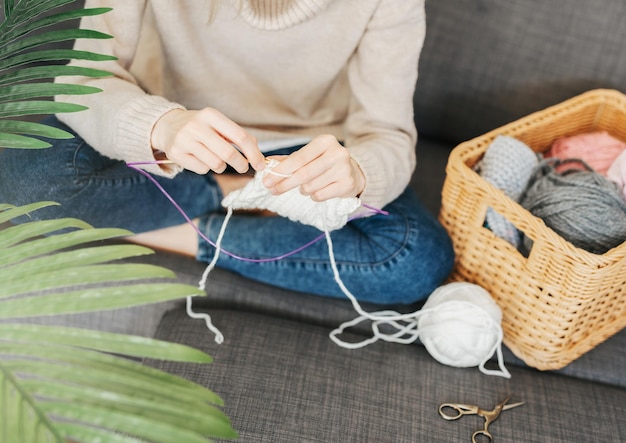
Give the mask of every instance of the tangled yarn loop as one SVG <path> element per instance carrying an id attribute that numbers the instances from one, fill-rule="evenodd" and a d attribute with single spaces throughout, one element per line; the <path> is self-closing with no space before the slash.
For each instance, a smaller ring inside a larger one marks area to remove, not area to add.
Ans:
<path id="1" fill-rule="evenodd" d="M 535 170 L 525 193 L 520 199 L 520 204 L 534 215 L 543 219 L 547 226 L 575 246 L 597 254 L 602 254 L 626 241 L 626 203 L 617 184 L 594 171 L 581 160 L 568 160 L 562 161 L 553 158 L 544 160 Z M 572 168 L 560 173 L 555 169 L 568 163 L 574 164 Z M 580 169 L 581 164 L 585 170 Z"/>
<path id="2" fill-rule="evenodd" d="M 360 316 L 341 325 L 330 334 L 331 339 L 341 347 L 352 349 L 363 347 L 379 340 L 407 344 L 419 339 L 433 358 L 443 364 L 456 367 L 478 367 L 482 373 L 510 378 L 510 374 L 504 365 L 501 347 L 503 336 L 501 325 L 502 312 L 488 292 L 480 286 L 465 282 L 453 282 L 439 287 L 431 294 L 421 310 L 412 313 L 404 314 L 389 310 L 369 313 L 363 311 L 352 294 L 343 287 L 344 291 Z M 342 341 L 339 337 L 346 329 L 367 320 L 371 320 L 373 336 L 357 343 L 349 343 Z M 486 369 L 485 365 L 492 357 L 496 353 L 499 370 Z M 382 332 L 382 326 L 388 326 L 389 332 Z"/>

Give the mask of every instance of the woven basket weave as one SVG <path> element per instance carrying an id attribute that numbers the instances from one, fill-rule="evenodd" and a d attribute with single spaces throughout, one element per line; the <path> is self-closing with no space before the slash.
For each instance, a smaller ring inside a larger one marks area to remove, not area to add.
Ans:
<path id="1" fill-rule="evenodd" d="M 475 283 L 488 290 L 503 311 L 504 343 L 528 365 L 544 370 L 562 368 L 626 326 L 626 242 L 600 256 L 575 247 L 546 226 L 542 220 L 534 216 L 471 170 L 497 135 L 508 135 L 523 141 L 536 152 L 544 151 L 559 137 L 602 130 L 626 142 L 626 97 L 617 91 L 600 89 L 587 92 L 557 105 L 535 113 L 459 145 L 451 153 L 446 170 L 447 175 L 443 190 L 440 219 L 452 237 L 457 259 L 451 279 Z M 535 242 L 527 259 L 516 248 L 483 226 L 488 206 L 501 214 Z"/>

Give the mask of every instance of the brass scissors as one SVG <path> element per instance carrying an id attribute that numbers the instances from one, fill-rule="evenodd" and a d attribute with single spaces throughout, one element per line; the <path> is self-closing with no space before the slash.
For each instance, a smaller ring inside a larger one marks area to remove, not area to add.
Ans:
<path id="1" fill-rule="evenodd" d="M 472 436 L 472 442 L 477 443 L 477 437 L 481 435 L 486 437 L 490 443 L 493 441 L 493 437 L 488 428 L 491 423 L 497 419 L 502 411 L 517 407 L 523 405 L 525 402 L 521 402 L 508 404 L 508 402 L 511 398 L 510 394 L 492 410 L 485 410 L 475 405 L 471 405 L 456 403 L 444 403 L 439 406 L 439 415 L 446 420 L 456 420 L 465 415 L 477 415 L 481 417 L 485 420 L 483 429 L 474 432 Z M 445 412 L 449 410 L 454 410 L 453 414 Z"/>

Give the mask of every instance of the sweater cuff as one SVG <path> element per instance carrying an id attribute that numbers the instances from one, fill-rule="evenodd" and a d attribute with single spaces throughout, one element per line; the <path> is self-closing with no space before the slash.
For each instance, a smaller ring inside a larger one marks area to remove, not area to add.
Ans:
<path id="1" fill-rule="evenodd" d="M 155 160 L 151 142 L 151 134 L 157 120 L 166 113 L 174 109 L 186 109 L 181 105 L 157 96 L 146 95 L 129 102 L 119 111 L 117 129 L 114 139 L 114 147 L 117 157 L 123 159 L 127 162 L 146 162 Z M 164 167 L 148 164 L 140 167 L 153 174 L 172 178 L 184 168 L 174 164 Z"/>
<path id="2" fill-rule="evenodd" d="M 388 203 L 385 199 L 386 195 L 387 181 L 381 168 L 381 162 L 372 153 L 372 149 L 359 149 L 351 148 L 350 151 L 352 157 L 357 163 L 361 169 L 365 177 L 366 183 L 364 188 L 359 198 L 362 202 L 374 207 L 380 209 Z"/>

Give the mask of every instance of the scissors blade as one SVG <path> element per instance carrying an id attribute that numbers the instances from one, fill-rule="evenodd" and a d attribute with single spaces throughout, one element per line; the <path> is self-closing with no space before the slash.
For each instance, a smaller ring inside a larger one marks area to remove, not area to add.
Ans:
<path id="1" fill-rule="evenodd" d="M 503 405 L 502 410 L 508 410 L 525 404 L 525 402 L 519 402 L 515 403 L 507 404 Z"/>

